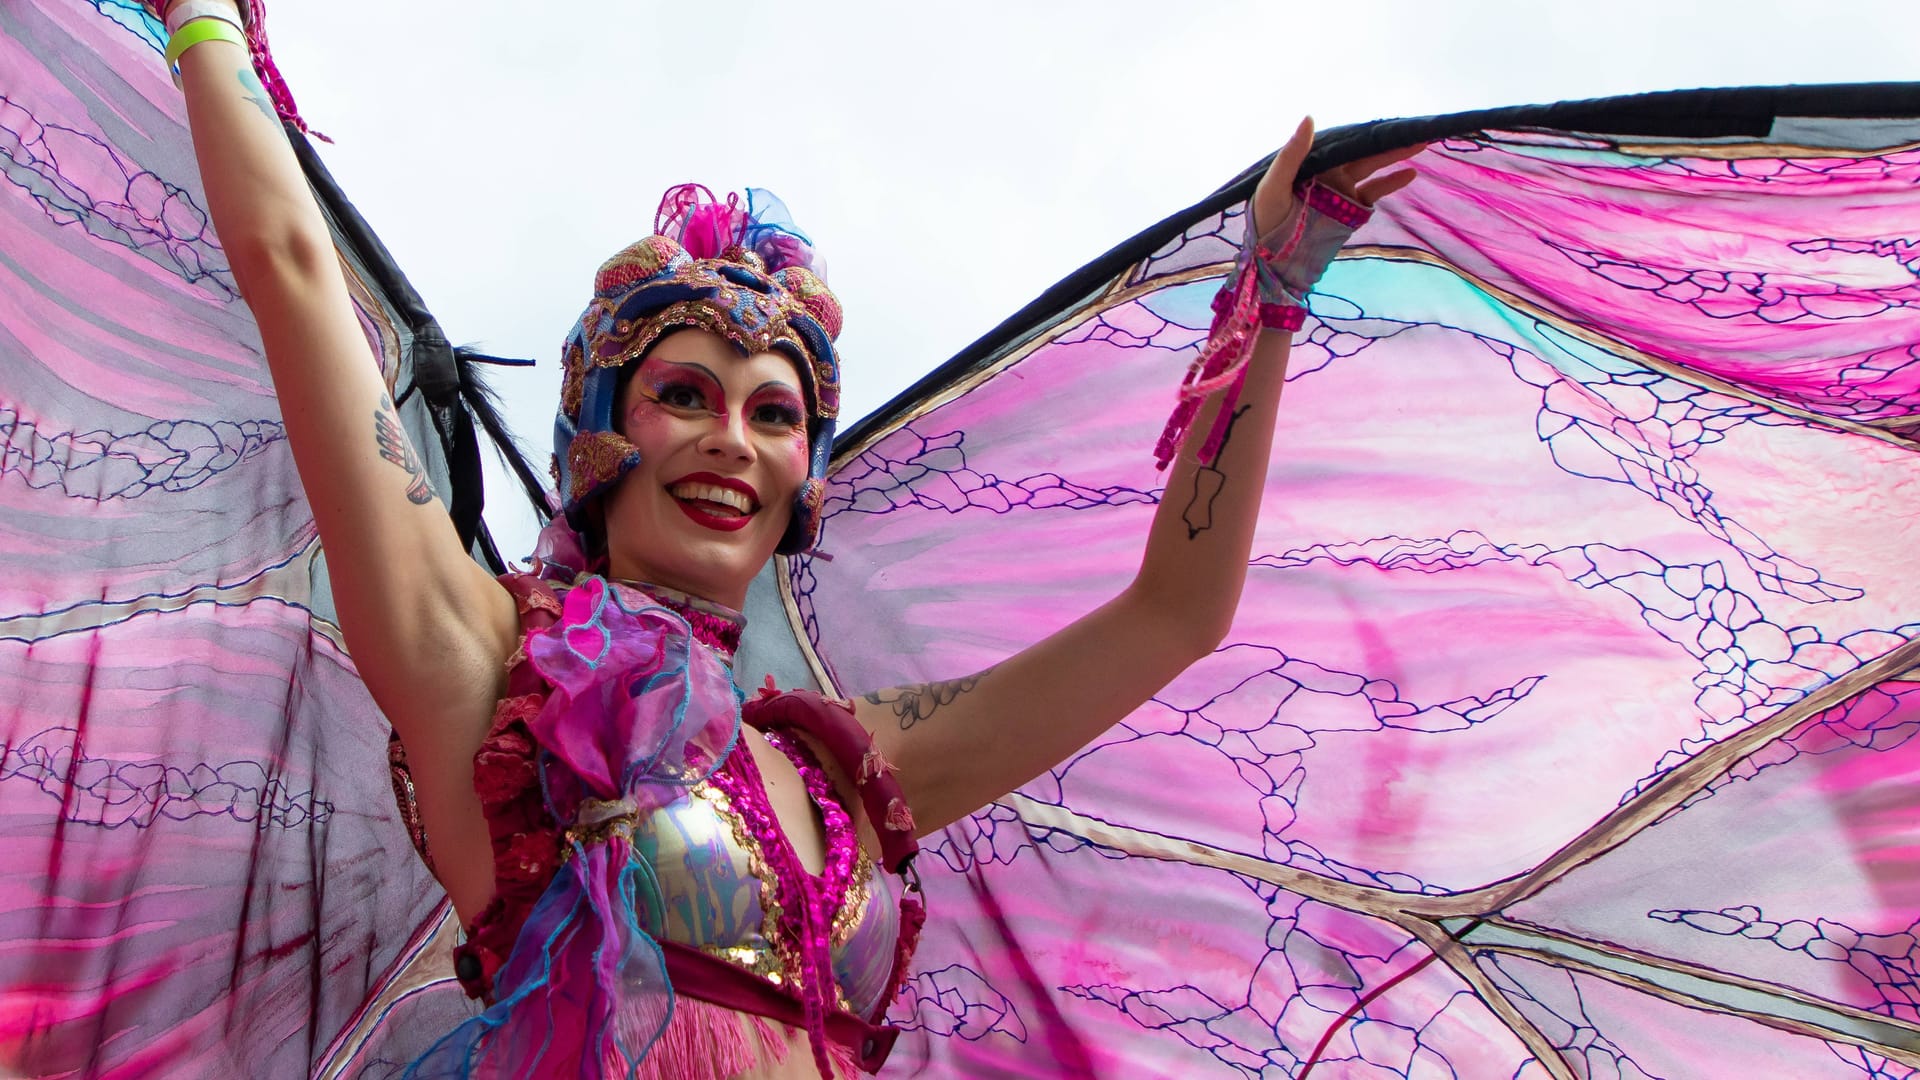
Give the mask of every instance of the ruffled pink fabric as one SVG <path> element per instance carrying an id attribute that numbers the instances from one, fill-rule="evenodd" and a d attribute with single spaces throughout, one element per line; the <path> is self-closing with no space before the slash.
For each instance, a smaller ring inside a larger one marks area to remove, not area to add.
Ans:
<path id="1" fill-rule="evenodd" d="M 794 224 L 783 202 L 764 189 L 750 188 L 744 195 L 729 192 L 723 201 L 702 184 L 684 183 L 667 190 L 656 213 L 655 233 L 675 239 L 695 259 L 717 259 L 736 246 L 748 248 L 761 258 L 769 274 L 791 267 L 807 268 L 824 280 L 825 268 L 805 234 Z"/>
<path id="2" fill-rule="evenodd" d="M 739 699 L 727 666 L 707 650 L 695 648 L 684 618 L 634 591 L 591 577 L 565 594 L 561 619 L 546 631 L 528 635 L 527 660 L 553 688 L 543 710 L 528 723 L 536 740 L 586 786 L 582 796 L 601 799 L 631 798 L 642 812 L 678 798 L 700 775 L 686 762 L 686 749 L 693 740 L 722 757 L 739 730 Z"/>
<path id="3" fill-rule="evenodd" d="M 558 620 L 525 636 L 526 665 L 548 686 L 545 701 L 523 724 L 541 752 L 537 765 L 551 819 L 569 823 L 563 865 L 520 926 L 512 952 L 493 978 L 493 1002 L 485 1012 L 453 1030 L 408 1070 L 408 1077 L 532 1076 L 590 1078 L 633 1073 L 665 1033 L 675 1005 L 659 947 L 639 925 L 633 897 L 650 887 L 650 873 L 632 859 L 631 823 L 679 797 L 728 755 L 738 738 L 741 696 L 720 656 L 696 644 L 686 619 L 635 590 L 589 576 L 564 595 Z"/>

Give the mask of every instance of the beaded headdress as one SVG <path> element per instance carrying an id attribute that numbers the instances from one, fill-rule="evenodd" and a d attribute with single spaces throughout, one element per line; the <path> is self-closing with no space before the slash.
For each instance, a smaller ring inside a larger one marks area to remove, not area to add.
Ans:
<path id="1" fill-rule="evenodd" d="M 721 335 L 745 355 L 768 351 L 785 354 L 798 367 L 809 410 L 809 474 L 796 497 L 792 519 L 776 550 L 786 555 L 808 550 L 816 541 L 840 393 L 838 363 L 833 344 L 842 326 L 842 308 L 813 267 L 815 260 L 810 241 L 787 220 L 784 204 L 760 188 L 719 202 L 707 188 L 687 183 L 669 190 L 663 198 L 652 235 L 622 250 L 598 269 L 593 297 L 566 342 L 560 407 L 555 421 L 554 472 L 567 523 L 584 534 L 595 527 L 593 507 L 640 460 L 638 450 L 616 431 L 621 371 L 640 360 L 655 342 L 673 330 L 695 328 Z"/>

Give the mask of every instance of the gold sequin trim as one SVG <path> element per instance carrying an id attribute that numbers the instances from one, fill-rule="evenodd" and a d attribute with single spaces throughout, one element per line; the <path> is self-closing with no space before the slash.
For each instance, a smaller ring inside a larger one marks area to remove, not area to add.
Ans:
<path id="1" fill-rule="evenodd" d="M 818 412 L 824 419 L 836 419 L 838 415 L 839 387 L 831 365 L 821 360 L 814 360 L 814 371 L 816 387 L 816 395 L 819 400 Z"/>
<path id="2" fill-rule="evenodd" d="M 563 381 L 561 391 L 561 404 L 568 418 L 576 425 L 580 422 L 580 412 L 583 401 L 585 372 L 584 354 L 577 344 L 569 347 L 563 363 Z"/>
<path id="3" fill-rule="evenodd" d="M 565 837 L 569 843 L 585 846 L 606 842 L 617 836 L 630 841 L 637 821 L 638 811 L 632 802 L 625 800 L 589 800 L 582 801 L 577 811 L 575 824 L 566 830 Z"/>
<path id="4" fill-rule="evenodd" d="M 619 477 L 624 463 L 638 450 L 624 438 L 612 432 L 588 431 L 576 435 L 570 443 L 568 454 L 569 500 L 576 503 L 596 488 Z"/>
<path id="5" fill-rule="evenodd" d="M 873 874 L 873 862 L 864 844 L 860 844 L 847 889 L 832 926 L 831 941 L 836 948 L 843 946 L 849 941 L 863 920 L 871 895 L 871 881 Z"/>
<path id="6" fill-rule="evenodd" d="M 755 974 L 781 986 L 789 978 L 796 979 L 801 968 L 797 952 L 784 944 L 778 930 L 783 909 L 778 900 L 777 884 L 767 866 L 762 848 L 741 814 L 735 812 L 726 793 L 708 781 L 693 788 L 694 794 L 710 803 L 716 812 L 727 824 L 738 846 L 747 853 L 750 873 L 759 883 L 762 912 L 761 936 L 766 947 L 708 948 L 711 954 L 738 964 Z M 744 742 L 735 746 L 732 753 L 751 753 L 750 749 Z M 753 964 L 741 963 L 735 953 L 754 956 Z"/>
<path id="7" fill-rule="evenodd" d="M 811 360 L 812 355 L 801 338 L 788 326 L 785 315 L 774 311 L 760 334 L 748 333 L 733 322 L 724 311 L 705 301 L 687 300 L 671 304 L 638 323 L 616 325 L 611 334 L 589 336 L 589 359 L 593 365 L 604 368 L 618 368 L 642 356 L 662 336 L 670 330 L 691 327 L 708 331 L 724 338 L 750 353 L 766 352 L 781 344 L 789 345 Z"/>

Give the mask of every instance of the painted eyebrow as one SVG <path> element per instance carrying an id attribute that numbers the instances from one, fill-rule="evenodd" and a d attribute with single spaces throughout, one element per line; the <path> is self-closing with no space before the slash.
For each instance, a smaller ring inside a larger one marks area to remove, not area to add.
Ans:
<path id="1" fill-rule="evenodd" d="M 749 397 L 771 388 L 776 388 L 788 391 L 799 397 L 800 393 L 798 388 L 783 380 L 774 379 L 766 381 L 754 388 Z"/>
<path id="2" fill-rule="evenodd" d="M 692 361 L 676 361 L 660 357 L 660 362 L 668 366 L 694 369 L 702 373 L 716 384 L 720 384 L 720 379 L 713 371 L 702 364 Z"/>
<path id="3" fill-rule="evenodd" d="M 723 385 L 718 375 L 703 364 L 693 361 L 676 361 L 661 357 L 660 362 L 669 366 L 695 369 L 703 374 L 717 385 Z M 800 395 L 799 388 L 783 380 L 771 379 L 756 386 L 748 395 L 757 394 L 771 387 L 788 391 Z"/>

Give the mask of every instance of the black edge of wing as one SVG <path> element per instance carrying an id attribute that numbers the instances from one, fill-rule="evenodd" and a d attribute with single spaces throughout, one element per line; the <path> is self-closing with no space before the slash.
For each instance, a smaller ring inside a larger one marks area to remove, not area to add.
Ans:
<path id="1" fill-rule="evenodd" d="M 411 335 L 413 385 L 423 394 L 449 466 L 449 512 L 464 547 L 498 574 L 506 571 L 483 520 L 485 493 L 475 421 L 463 387 L 477 383 L 477 374 L 465 370 L 472 362 L 459 356 L 415 289 L 399 269 L 387 248 L 338 186 L 305 136 L 289 123 L 287 133 L 314 193 L 341 241 L 349 245 L 385 301 L 405 322 Z"/>
<path id="2" fill-rule="evenodd" d="M 1377 120 L 1320 131 L 1301 171 L 1308 175 L 1387 150 L 1487 130 L 1548 129 L 1614 137 L 1687 138 L 1762 137 L 1779 117 L 1850 119 L 1920 118 L 1920 82 L 1677 90 L 1548 104 L 1507 107 L 1434 116 Z M 1197 221 L 1247 198 L 1271 159 L 1269 154 L 1208 196 L 1146 228 L 1063 279 L 883 406 L 842 432 L 836 442 L 843 447 L 859 445 L 949 383 L 988 363 L 1058 314 L 1107 286 L 1122 271 L 1152 254 Z"/>

